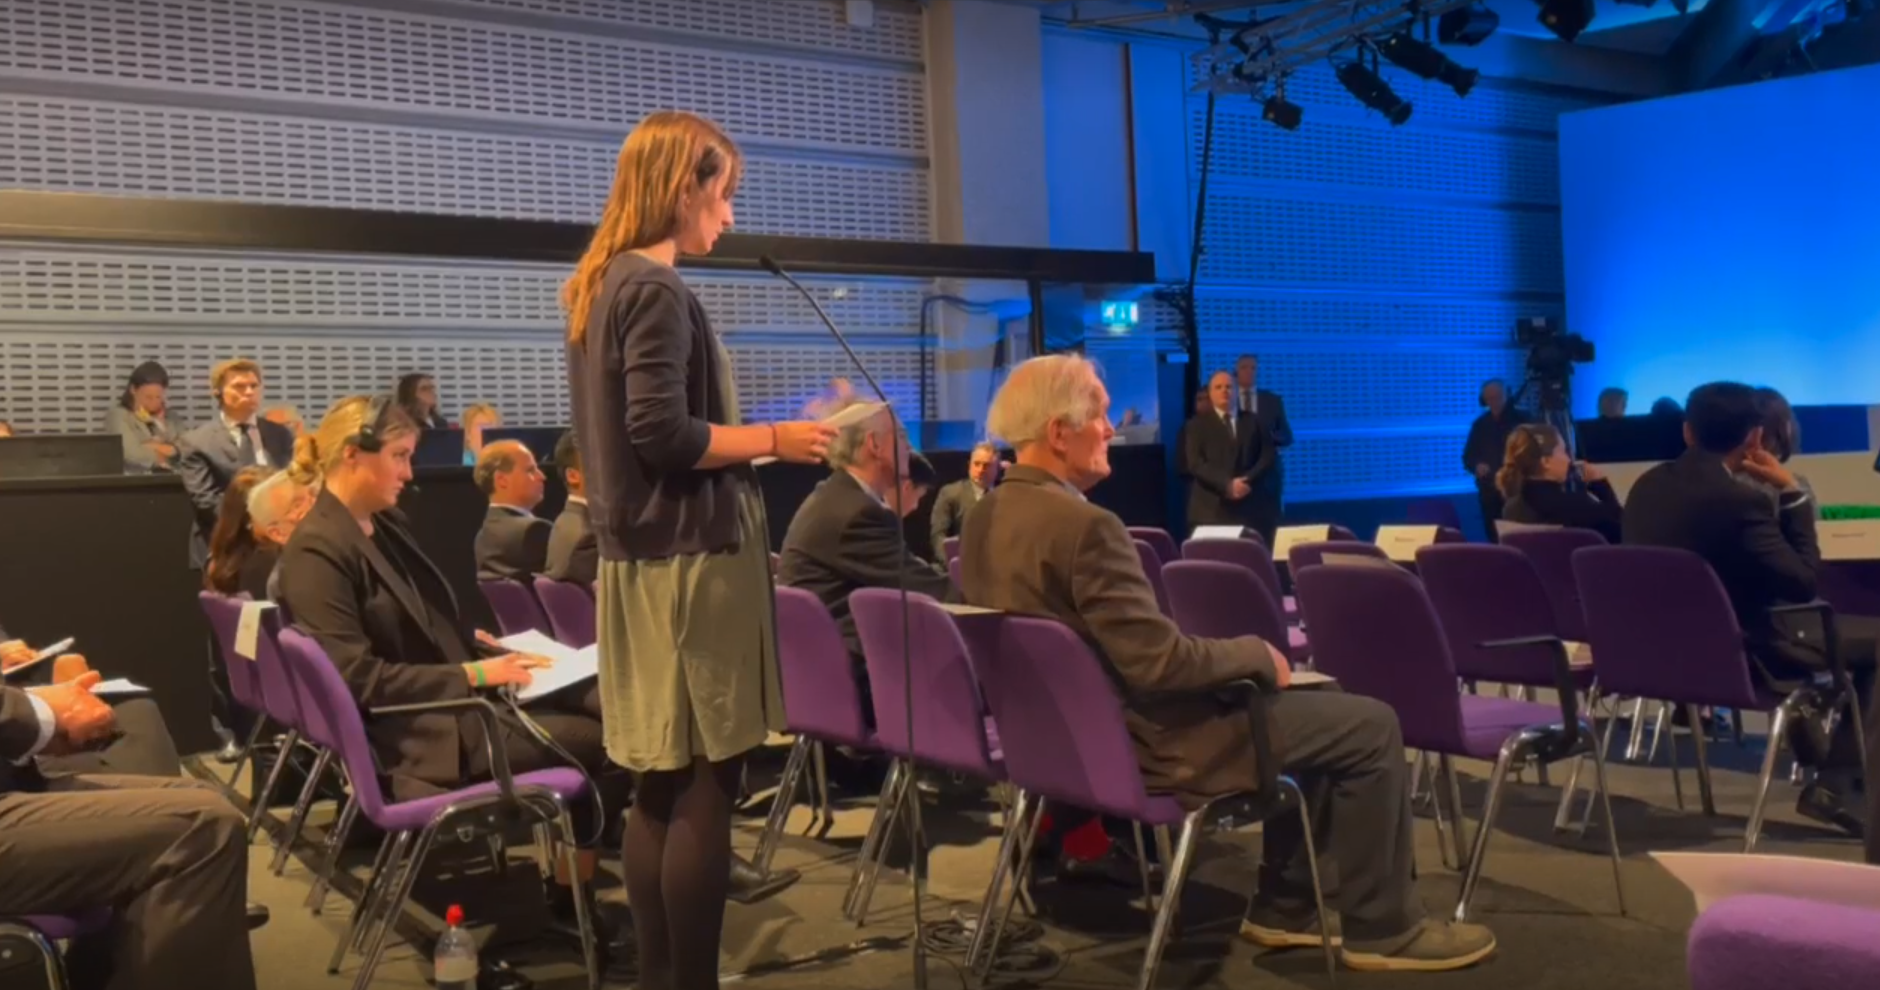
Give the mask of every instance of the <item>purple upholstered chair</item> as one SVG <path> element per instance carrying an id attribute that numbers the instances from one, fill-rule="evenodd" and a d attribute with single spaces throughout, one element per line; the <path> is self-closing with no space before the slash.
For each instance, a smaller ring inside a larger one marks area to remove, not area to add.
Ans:
<path id="1" fill-rule="evenodd" d="M 1698 725 L 1697 709 L 1702 706 L 1773 712 L 1759 783 L 1746 829 L 1744 852 L 1752 852 L 1760 836 L 1768 790 L 1779 755 L 1786 743 L 1788 725 L 1802 705 L 1821 706 L 1826 700 L 1806 685 L 1785 697 L 1767 690 L 1751 673 L 1742 633 L 1726 591 L 1706 561 L 1682 549 L 1630 546 L 1591 546 L 1575 551 L 1572 560 L 1602 691 L 1610 697 L 1633 697 L 1683 705 L 1691 725 Z M 1714 815 L 1704 734 L 1693 733 L 1703 811 Z M 1608 720 L 1605 745 L 1609 745 L 1614 720 Z M 1859 728 L 1858 706 L 1852 713 Z"/>
<path id="2" fill-rule="evenodd" d="M 1336 539 L 1324 541 L 1297 543 L 1290 548 L 1288 556 L 1289 571 L 1295 576 L 1295 592 L 1297 592 L 1296 575 L 1306 568 L 1320 564 L 1325 554 L 1374 557 L 1378 559 L 1389 560 L 1385 551 L 1374 544 L 1352 539 Z"/>
<path id="3" fill-rule="evenodd" d="M 533 630 L 548 633 L 549 625 L 530 587 L 522 583 L 505 579 L 493 580 L 479 580 L 478 586 L 496 618 L 501 634 L 507 636 Z"/>
<path id="4" fill-rule="evenodd" d="M 1151 544 L 1141 539 L 1135 539 L 1134 542 L 1145 577 L 1152 588 L 1159 610 L 1163 615 L 1172 617 L 1165 586 L 1162 577 L 1163 558 Z"/>
<path id="5" fill-rule="evenodd" d="M 580 649 L 593 645 L 596 641 L 596 603 L 589 591 L 580 584 L 558 581 L 542 575 L 534 578 L 534 590 L 556 641 L 571 648 Z"/>
<path id="6" fill-rule="evenodd" d="M 963 595 L 963 585 L 962 572 L 963 566 L 959 557 L 955 556 L 947 560 L 947 568 L 951 584 L 956 591 Z"/>
<path id="7" fill-rule="evenodd" d="M 68 990 L 69 984 L 62 953 L 56 944 L 95 934 L 107 928 L 113 917 L 111 909 L 101 907 L 77 915 L 39 915 L 0 917 L 0 948 L 23 941 L 38 954 L 43 965 L 44 985 L 53 990 Z"/>
<path id="8" fill-rule="evenodd" d="M 1158 899 L 1144 877 L 1145 898 L 1157 911 L 1138 986 L 1152 988 L 1208 808 L 1188 812 L 1171 797 L 1146 792 L 1135 748 L 1123 720 L 1123 698 L 1090 647 L 1066 626 L 1050 619 L 1000 615 L 994 647 L 972 654 L 986 697 L 1001 727 L 1007 770 L 1019 793 L 1014 814 L 1025 826 L 1006 829 L 993 884 L 982 907 L 977 931 L 992 933 L 989 945 L 968 948 L 969 966 L 994 958 L 1011 902 L 998 908 L 1013 842 L 1020 842 L 1017 876 L 1025 877 L 1033 847 L 1029 837 L 1048 803 L 1058 802 L 1155 827 L 1182 826 Z M 1264 729 L 1256 725 L 1254 758 L 1264 780 L 1257 793 L 1232 797 L 1251 801 L 1244 811 L 1260 819 L 1295 811 L 1300 816 L 1320 917 L 1326 916 L 1312 844 L 1308 811 L 1295 783 L 1278 772 Z M 1246 693 L 1249 718 L 1261 719 L 1264 707 L 1250 681 L 1239 684 Z M 1324 949 L 1328 973 L 1336 966 L 1329 942 Z M 1227 566 L 1197 561 L 1173 566 L 1195 568 Z M 991 924 L 997 910 L 1002 923 Z"/>
<path id="9" fill-rule="evenodd" d="M 1880 911 L 1769 894 L 1747 894 L 1728 897 L 1711 905 L 1694 922 L 1687 941 L 1687 966 L 1692 990 L 1765 990 L 1774 986 L 1790 990 L 1834 990 L 1871 984 L 1880 967 Z"/>
<path id="10" fill-rule="evenodd" d="M 1228 638 L 1253 635 L 1284 651 L 1292 663 L 1304 662 L 1289 637 L 1293 631 L 1285 623 L 1278 600 L 1248 568 L 1211 560 L 1179 560 L 1164 566 L 1162 574 L 1173 619 L 1186 635 L 1209 638 Z"/>
<path id="11" fill-rule="evenodd" d="M 850 594 L 850 605 L 868 674 L 879 747 L 895 757 L 880 805 L 859 859 L 867 865 L 860 890 L 851 890 L 851 915 L 860 925 L 865 919 L 881 864 L 892 841 L 894 822 L 911 796 L 916 767 L 931 767 L 994 783 L 1006 780 L 997 734 L 988 721 L 974 674 L 967 636 L 938 602 L 923 594 L 907 593 L 905 617 L 901 592 L 892 589 L 862 588 Z M 986 635 L 995 616 L 976 616 L 975 638 Z M 913 749 L 908 748 L 910 715 L 913 723 Z"/>
<path id="12" fill-rule="evenodd" d="M 960 557 L 960 537 L 954 536 L 944 538 L 941 549 L 944 559 L 950 563 Z"/>
<path id="13" fill-rule="evenodd" d="M 1235 565 L 1249 570 L 1278 602 L 1283 598 L 1282 586 L 1277 569 L 1265 544 L 1258 539 L 1191 539 L 1182 544 L 1181 559 L 1189 561 L 1210 561 Z"/>
<path id="14" fill-rule="evenodd" d="M 259 715 L 249 741 L 249 752 L 258 741 L 264 724 L 271 720 L 283 733 L 277 755 L 264 782 L 254 789 L 245 837 L 251 843 L 269 809 L 292 753 L 305 742 L 296 695 L 275 657 L 272 643 L 264 636 L 257 636 L 254 657 L 241 657 L 236 650 L 237 630 L 247 595 L 231 598 L 207 591 L 198 592 L 199 603 L 223 652 L 233 694 L 240 703 L 244 692 L 257 703 Z M 305 815 L 298 800 L 295 806 L 297 814 L 290 817 L 287 831 L 282 836 L 271 865 L 277 874 L 282 872 Z M 309 776 L 301 796 L 309 805 L 330 758 L 316 758 L 316 773 Z M 232 781 L 239 775 L 242 766 L 238 761 Z M 278 622 L 278 608 L 268 612 Z"/>
<path id="15" fill-rule="evenodd" d="M 1560 688 L 1553 649 L 1547 642 L 1511 648 L 1488 647 L 1489 642 L 1536 638 L 1563 639 L 1552 604 L 1531 560 L 1518 549 L 1490 544 L 1449 544 L 1424 547 L 1417 552 L 1418 573 L 1442 626 L 1458 675 L 1465 680 L 1533 687 Z M 1592 683 L 1591 668 L 1573 670 L 1573 687 L 1585 691 Z"/>
<path id="16" fill-rule="evenodd" d="M 1155 553 L 1158 559 L 1165 564 L 1181 558 L 1176 543 L 1168 531 L 1159 527 L 1131 526 L 1126 529 L 1132 538 L 1147 543 Z"/>
<path id="17" fill-rule="evenodd" d="M 1573 554 L 1582 547 L 1607 545 L 1607 541 L 1597 531 L 1588 529 L 1561 528 L 1511 531 L 1500 536 L 1499 544 L 1521 551 L 1532 561 L 1554 609 L 1560 635 L 1569 640 L 1587 642 L 1585 617 L 1572 565 Z"/>
<path id="18" fill-rule="evenodd" d="M 1397 569 L 1317 565 L 1297 573 L 1300 598 L 1313 638 L 1317 669 L 1337 679 L 1345 690 L 1383 700 L 1397 713 L 1406 747 L 1439 755 L 1440 770 L 1449 779 L 1449 813 L 1464 877 L 1455 917 L 1463 922 L 1478 883 L 1506 779 L 1530 762 L 1542 765 L 1588 753 L 1595 755 L 1596 785 L 1605 809 L 1608 843 L 1621 914 L 1626 913 L 1617 841 L 1593 725 L 1580 715 L 1576 691 L 1562 691 L 1558 705 L 1459 694 L 1456 670 L 1436 614 L 1417 577 Z M 1483 812 L 1469 855 L 1461 856 L 1461 811 L 1456 797 L 1454 756 L 1495 762 Z M 1559 640 L 1542 636 L 1509 645 L 1552 644 L 1558 684 L 1568 680 L 1567 652 Z"/>
<path id="19" fill-rule="evenodd" d="M 336 974 L 349 948 L 357 944 L 365 956 L 353 990 L 369 988 L 391 928 L 400 914 L 440 829 L 448 825 L 452 833 L 500 831 L 513 821 L 512 812 L 554 829 L 567 859 L 566 868 L 576 887 L 573 892 L 591 989 L 599 989 L 601 972 L 594 950 L 592 922 L 581 889 L 576 860 L 576 837 L 565 804 L 586 793 L 586 778 L 578 768 L 559 768 L 512 775 L 502 746 L 490 746 L 493 781 L 410 801 L 392 802 L 381 789 L 374 751 L 365 731 L 365 717 L 436 711 L 468 711 L 483 720 L 486 741 L 501 738 L 495 707 L 482 697 L 375 708 L 364 715 L 337 668 L 313 639 L 291 628 L 273 632 L 277 650 L 300 697 L 308 737 L 337 754 L 352 783 L 356 811 L 386 833 L 373 873 L 354 913 L 351 927 L 337 945 L 327 971 Z M 335 829 L 335 848 L 342 847 L 351 816 L 344 816 Z"/>
<path id="20" fill-rule="evenodd" d="M 821 746 L 826 743 L 869 751 L 881 749 L 875 734 L 868 726 L 848 649 L 825 605 L 812 593 L 792 587 L 776 588 L 776 609 L 780 675 L 788 729 L 797 737 L 787 761 L 754 860 L 760 871 L 767 870 L 786 823 L 788 813 L 813 757 L 817 767 L 817 814 L 811 828 L 833 824 L 826 778 L 821 772 Z"/>
<path id="21" fill-rule="evenodd" d="M 254 715 L 254 725 L 229 778 L 231 788 L 238 782 L 244 767 L 251 758 L 268 722 L 268 714 L 258 673 L 253 664 L 236 655 L 235 648 L 242 605 L 249 599 L 245 594 L 231 598 L 207 590 L 198 592 L 199 604 L 210 626 L 225 667 L 232 700 Z M 265 791 L 258 780 L 251 787 L 250 840 L 272 791 Z"/>

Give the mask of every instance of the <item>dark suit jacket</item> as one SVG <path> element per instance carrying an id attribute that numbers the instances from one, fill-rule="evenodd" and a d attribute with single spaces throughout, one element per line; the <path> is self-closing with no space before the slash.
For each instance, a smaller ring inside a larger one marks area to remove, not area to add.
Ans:
<path id="1" fill-rule="evenodd" d="M 1276 392 L 1256 387 L 1257 413 L 1262 428 L 1275 448 L 1290 447 L 1294 441 L 1293 434 L 1283 398 Z M 1260 486 L 1270 491 L 1276 500 L 1283 490 L 1283 465 L 1276 449 L 1272 469 L 1262 477 Z M 1242 400 L 1242 394 L 1236 385 L 1235 403 L 1238 409 Z"/>
<path id="2" fill-rule="evenodd" d="M 1266 436 L 1259 418 L 1238 414 L 1235 429 L 1230 431 L 1221 418 L 1211 411 L 1192 418 L 1185 428 L 1185 460 L 1190 481 L 1188 516 L 1189 526 L 1206 525 L 1256 524 L 1265 522 L 1260 511 L 1271 499 L 1262 498 L 1264 482 L 1276 463 L 1275 444 Z M 1226 498 L 1232 479 L 1244 477 L 1255 490 L 1240 501 Z"/>
<path id="3" fill-rule="evenodd" d="M 218 416 L 183 434 L 178 443 L 177 471 L 191 500 L 194 516 L 190 550 L 191 566 L 200 569 L 206 560 L 208 537 L 213 531 L 222 498 L 236 474 L 244 467 L 237 444 Z M 279 469 L 289 466 L 293 457 L 294 437 L 291 429 L 256 416 L 256 425 L 261 443 L 271 467 Z"/>
<path id="4" fill-rule="evenodd" d="M 485 519 L 475 538 L 474 548 L 479 580 L 509 579 L 528 583 L 546 568 L 552 525 L 550 521 L 503 506 L 492 505 L 487 508 Z"/>
<path id="5" fill-rule="evenodd" d="M 422 553 L 396 509 L 374 516 L 374 526 L 420 564 L 407 581 L 331 492 L 322 492 L 286 547 L 280 570 L 281 599 L 296 625 L 319 642 L 364 708 L 470 697 L 472 689 L 460 664 L 480 657 L 447 581 Z M 451 712 L 368 719 L 367 729 L 382 768 L 395 777 L 448 788 L 462 780 L 460 755 L 466 745 L 483 745 L 479 723 Z M 433 607 L 443 618 L 439 624 L 428 619 Z M 405 786 L 401 794 L 424 793 Z"/>
<path id="6" fill-rule="evenodd" d="M 598 578 L 598 542 L 591 528 L 586 504 L 570 499 L 553 523 L 548 540 L 544 573 L 554 580 L 590 585 Z"/>
<path id="7" fill-rule="evenodd" d="M 1568 491 L 1563 484 L 1541 480 L 1529 480 L 1505 505 L 1501 518 L 1514 522 L 1596 530 L 1610 543 L 1619 543 L 1622 539 L 1623 508 L 1609 482 L 1603 480 L 1594 482 L 1581 491 Z"/>
<path id="8" fill-rule="evenodd" d="M 980 499 L 975 497 L 974 486 L 971 479 L 961 479 L 942 487 L 936 497 L 930 516 L 931 550 L 935 557 L 941 557 L 945 539 L 960 535 L 966 515 L 976 507 Z"/>
<path id="9" fill-rule="evenodd" d="M 1767 610 L 1774 605 L 1809 602 L 1815 598 L 1821 561 L 1812 505 L 1797 497 L 1786 497 L 1782 508 L 1772 505 L 1766 493 L 1739 482 L 1718 457 L 1692 449 L 1676 460 L 1651 468 L 1634 484 L 1628 496 L 1623 525 L 1624 543 L 1681 548 L 1695 553 L 1707 560 L 1727 590 L 1739 622 L 1749 639 L 1751 654 L 1769 686 L 1781 691 L 1794 684 L 1804 669 L 1821 669 L 1826 657 L 1781 635 Z"/>
<path id="10" fill-rule="evenodd" d="M 817 485 L 792 518 L 783 540 L 777 583 L 811 592 L 829 608 L 855 661 L 860 665 L 861 651 L 849 605 L 849 595 L 860 587 L 898 588 L 903 574 L 908 590 L 942 600 L 958 600 L 946 571 L 908 550 L 904 556 L 896 541 L 902 521 L 847 472 L 838 470 Z"/>
<path id="11" fill-rule="evenodd" d="M 1269 647 L 1257 638 L 1207 639 L 1185 636 L 1159 609 L 1131 538 L 1118 516 L 1089 502 L 1045 471 L 1020 465 L 1013 467 L 966 523 L 961 556 L 965 598 L 970 604 L 1061 620 L 1091 644 L 1125 692 L 1128 725 L 1149 788 L 1174 793 L 1186 803 L 1251 789 L 1259 783 L 1251 735 L 1245 712 L 1207 698 L 1150 704 L 1128 700 L 1131 693 L 1196 689 L 1249 677 L 1271 686 L 1276 676 Z"/>
<path id="12" fill-rule="evenodd" d="M 15 767 L 14 761 L 24 758 L 38 740 L 40 724 L 36 710 L 23 689 L 0 686 L 0 795 L 20 790 L 36 790 L 43 787 L 43 779 L 33 763 Z"/>

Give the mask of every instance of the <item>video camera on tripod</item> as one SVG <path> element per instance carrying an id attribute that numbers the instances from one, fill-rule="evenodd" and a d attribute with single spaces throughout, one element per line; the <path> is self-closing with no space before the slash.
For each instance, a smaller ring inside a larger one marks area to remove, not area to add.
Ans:
<path id="1" fill-rule="evenodd" d="M 1527 381 L 1522 390 L 1529 385 L 1537 386 L 1538 409 L 1544 413 L 1568 413 L 1570 406 L 1570 381 L 1575 365 L 1595 360 L 1594 344 L 1578 334 L 1566 333 L 1554 319 L 1547 317 L 1531 317 L 1518 320 L 1516 326 L 1516 342 L 1529 349 L 1526 364 Z"/>

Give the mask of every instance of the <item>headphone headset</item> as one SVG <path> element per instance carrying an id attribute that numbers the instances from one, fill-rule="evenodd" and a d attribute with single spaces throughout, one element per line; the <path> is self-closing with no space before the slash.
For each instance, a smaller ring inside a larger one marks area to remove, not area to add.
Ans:
<path id="1" fill-rule="evenodd" d="M 350 441 L 361 453 L 372 454 L 380 452 L 383 448 L 381 433 L 384 427 L 384 419 L 393 399 L 389 396 L 381 394 L 372 397 L 366 411 L 359 430 Z"/>

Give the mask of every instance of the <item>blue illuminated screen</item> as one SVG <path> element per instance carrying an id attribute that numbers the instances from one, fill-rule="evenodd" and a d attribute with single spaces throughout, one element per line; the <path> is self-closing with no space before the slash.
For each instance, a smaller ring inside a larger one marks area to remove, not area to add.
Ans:
<path id="1" fill-rule="evenodd" d="M 1138 323 L 1139 313 L 1138 303 L 1131 301 L 1105 301 L 1100 304 L 1099 322 L 1106 326 L 1134 326 Z"/>
<path id="2" fill-rule="evenodd" d="M 1562 116 L 1559 135 L 1568 328 L 1594 341 L 1598 360 L 1582 367 L 1574 379 L 1576 414 L 1591 415 L 1600 387 L 1627 388 L 1635 414 L 1663 395 L 1679 398 L 1702 382 L 1727 378 L 1780 388 L 1794 404 L 1880 403 L 1880 65 L 1591 110 Z"/>

